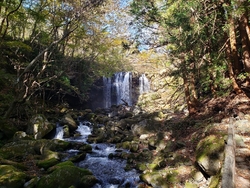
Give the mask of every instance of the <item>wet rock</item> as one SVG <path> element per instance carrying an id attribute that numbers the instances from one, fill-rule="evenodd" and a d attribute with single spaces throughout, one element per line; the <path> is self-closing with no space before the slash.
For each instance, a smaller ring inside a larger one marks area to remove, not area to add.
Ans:
<path id="1" fill-rule="evenodd" d="M 60 124 L 64 125 L 68 125 L 69 129 L 72 131 L 76 130 L 78 127 L 77 123 L 75 121 L 72 117 L 71 114 L 67 113 L 62 119 L 60 123 Z"/>
<path id="2" fill-rule="evenodd" d="M 70 130 L 68 125 L 64 125 L 63 128 L 63 137 L 65 138 L 69 138 L 70 136 Z"/>
<path id="3" fill-rule="evenodd" d="M 67 160 L 74 162 L 78 162 L 83 161 L 86 157 L 86 153 L 82 153 L 78 154 L 74 156 Z"/>

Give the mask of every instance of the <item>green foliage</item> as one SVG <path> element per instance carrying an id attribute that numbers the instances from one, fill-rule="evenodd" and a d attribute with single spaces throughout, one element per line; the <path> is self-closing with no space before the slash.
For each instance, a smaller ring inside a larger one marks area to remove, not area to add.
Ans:
<path id="1" fill-rule="evenodd" d="M 31 46 L 28 45 L 21 41 L 6 41 L 3 45 L 6 47 L 4 48 L 8 48 L 12 49 L 10 48 L 16 49 L 20 49 L 22 51 L 29 52 L 33 51 L 32 50 Z"/>
<path id="2" fill-rule="evenodd" d="M 193 0 L 187 2 L 182 0 L 174 1 L 163 1 L 133 1 L 131 5 L 131 13 L 135 15 L 135 26 L 141 28 L 137 30 L 142 32 L 146 30 L 150 31 L 152 27 L 157 28 L 156 31 L 151 33 L 154 36 L 152 36 L 144 42 L 149 44 L 153 41 L 152 46 L 161 46 L 169 52 L 166 55 L 172 59 L 172 66 L 174 65 L 174 70 L 170 65 L 172 72 L 171 74 L 177 77 L 183 77 L 188 82 L 189 86 L 194 85 L 200 97 L 212 96 L 212 88 L 217 90 L 218 94 L 222 93 L 231 88 L 226 80 L 227 65 L 224 57 L 221 53 L 222 48 L 225 43 L 225 33 L 222 32 L 222 28 L 227 24 L 225 17 L 225 10 L 220 2 L 204 1 L 197 1 Z M 150 10 L 157 9 L 155 16 L 150 14 Z M 210 10 L 209 8 L 212 3 L 215 8 Z M 142 34 L 138 31 L 138 38 Z M 144 40 L 140 38 L 140 43 Z"/>

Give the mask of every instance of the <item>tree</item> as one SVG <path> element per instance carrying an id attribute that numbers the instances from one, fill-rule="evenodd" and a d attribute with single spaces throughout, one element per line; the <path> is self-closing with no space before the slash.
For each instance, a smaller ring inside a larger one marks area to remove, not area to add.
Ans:
<path id="1" fill-rule="evenodd" d="M 199 106 L 199 100 L 209 95 L 216 97 L 219 92 L 225 90 L 228 84 L 224 82 L 228 71 L 233 84 L 234 91 L 239 94 L 241 91 L 239 84 L 238 76 L 245 72 L 248 73 L 249 48 L 249 38 L 247 34 L 249 30 L 249 24 L 247 20 L 249 16 L 247 11 L 249 7 L 249 1 L 196 1 L 194 0 L 186 2 L 181 0 L 177 1 L 163 1 L 159 0 L 143 1 L 134 0 L 131 5 L 131 11 L 135 16 L 135 24 L 141 31 L 146 28 L 150 30 L 154 29 L 155 36 L 151 35 L 150 42 L 146 42 L 152 46 L 162 47 L 167 49 L 167 56 L 173 57 L 173 62 L 178 69 L 172 73 L 182 77 L 183 81 L 187 104 L 190 114 L 195 113 Z M 240 59 L 244 59 L 244 70 L 242 65 Z M 237 31 L 240 27 L 242 32 Z"/>
<path id="2" fill-rule="evenodd" d="M 88 88 L 94 78 L 110 71 L 111 67 L 114 71 L 118 67 L 118 63 L 122 61 L 122 57 L 119 52 L 122 50 L 121 44 L 115 42 L 117 38 L 109 36 L 105 29 L 103 24 L 99 19 L 104 17 L 105 13 L 105 8 L 107 1 L 100 0 L 96 1 L 64 1 L 60 0 L 46 1 L 39 0 L 35 1 L 26 0 L 18 4 L 19 9 L 12 9 L 16 11 L 10 14 L 14 17 L 9 17 L 7 9 L 4 12 L 8 24 L 5 20 L 2 25 L 6 27 L 8 25 L 8 32 L 3 31 L 1 47 L 1 56 L 9 63 L 8 71 L 17 70 L 17 81 L 14 88 L 16 95 L 15 99 L 3 117 L 8 118 L 16 107 L 24 104 L 28 101 L 32 99 L 33 103 L 37 97 L 37 99 L 42 97 L 43 101 L 47 98 L 51 98 L 55 95 L 60 96 L 70 95 L 75 96 L 81 100 L 85 100 Z M 21 25 L 19 35 L 13 35 L 17 30 L 16 25 Z M 110 69 L 107 71 L 107 64 Z"/>

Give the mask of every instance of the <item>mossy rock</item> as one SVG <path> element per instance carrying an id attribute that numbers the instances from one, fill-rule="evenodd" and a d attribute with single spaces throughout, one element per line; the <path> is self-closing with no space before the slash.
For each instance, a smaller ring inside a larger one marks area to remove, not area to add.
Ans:
<path id="1" fill-rule="evenodd" d="M 210 135 L 199 142 L 197 146 L 196 153 L 196 162 L 207 175 L 211 176 L 215 175 L 220 171 L 222 162 L 224 157 L 224 136 L 220 135 Z"/>
<path id="2" fill-rule="evenodd" d="M 40 178 L 39 177 L 35 177 L 31 179 L 23 185 L 25 186 L 23 187 L 28 188 L 35 188 L 37 183 L 38 183 L 38 182 Z"/>
<path id="3" fill-rule="evenodd" d="M 75 121 L 71 115 L 71 114 L 68 113 L 66 114 L 65 115 L 62 119 L 60 123 L 63 125 L 68 125 L 68 126 L 70 130 L 71 131 L 75 131 L 78 127 L 77 123 Z"/>
<path id="4" fill-rule="evenodd" d="M 13 141 L 24 140 L 33 140 L 34 138 L 29 135 L 25 134 L 27 133 L 22 131 L 18 131 L 14 134 L 13 139 Z"/>
<path id="5" fill-rule="evenodd" d="M 98 181 L 89 170 L 83 169 L 73 166 L 69 165 L 71 166 L 64 165 L 66 166 L 62 166 L 54 171 L 50 174 L 42 177 L 39 181 L 36 187 L 37 188 L 45 188 L 43 187 L 50 188 L 56 188 L 54 187 L 61 188 L 69 188 L 67 187 L 73 186 L 77 188 L 88 187 L 92 187 Z"/>
<path id="6" fill-rule="evenodd" d="M 86 116 L 85 114 L 83 119 L 89 121 L 93 122 L 96 116 L 96 114 L 94 113 L 87 113 Z"/>
<path id="7" fill-rule="evenodd" d="M 86 153 L 80 153 L 68 159 L 70 161 L 75 162 L 79 162 L 85 159 L 86 157 Z"/>
<path id="8" fill-rule="evenodd" d="M 80 145 L 79 151 L 91 152 L 92 150 L 92 146 L 89 144 L 85 144 L 81 146 Z"/>
<path id="9" fill-rule="evenodd" d="M 9 143 L 4 145 L 4 146 L 0 148 L 0 155 L 2 158 L 7 159 L 23 157 L 29 154 L 35 155 L 37 154 L 35 150 L 34 151 L 34 146 L 33 141 L 21 140 L 23 141 L 13 142 Z"/>
<path id="10" fill-rule="evenodd" d="M 50 173 L 55 170 L 61 168 L 63 166 L 75 166 L 73 162 L 71 161 L 63 161 L 65 162 L 61 162 L 49 168 L 47 171 Z"/>
<path id="11" fill-rule="evenodd" d="M 49 158 L 51 159 L 46 159 L 38 161 L 37 164 L 38 167 L 41 168 L 47 169 L 59 163 L 59 160 L 55 158 Z"/>
<path id="12" fill-rule="evenodd" d="M 27 177 L 25 173 L 17 169 L 11 165 L 0 165 L 0 187 L 3 188 L 23 188 L 23 186 L 25 182 L 26 177 Z"/>
<path id="13" fill-rule="evenodd" d="M 43 114 L 37 114 L 31 118 L 27 129 L 27 133 L 34 136 L 35 139 L 40 139 L 42 138 L 52 131 L 56 126 L 56 125 L 50 123 Z"/>
<path id="14" fill-rule="evenodd" d="M 53 151 L 63 151 L 70 148 L 72 144 L 69 142 L 61 140 L 56 139 L 54 140 L 50 140 L 42 139 L 40 140 L 36 140 L 38 141 L 34 142 L 34 146 L 37 147 L 35 148 L 41 150 L 41 148 L 45 148 Z"/>
<path id="15" fill-rule="evenodd" d="M 46 160 L 54 158 L 56 159 L 59 159 L 60 157 L 59 158 L 60 153 L 53 151 L 50 150 L 45 148 L 45 149 L 41 151 L 42 153 L 41 152 L 43 159 L 48 159 Z"/>
<path id="16" fill-rule="evenodd" d="M 199 187 L 195 184 L 191 182 L 186 182 L 185 184 L 185 188 L 197 188 Z"/>
<path id="17" fill-rule="evenodd" d="M 97 123 L 104 124 L 108 122 L 109 120 L 110 119 L 106 116 L 102 115 L 97 115 L 95 119 L 96 124 Z"/>
<path id="18" fill-rule="evenodd" d="M 46 149 L 54 151 L 63 151 L 69 148 L 71 145 L 70 143 L 65 141 L 59 140 L 48 140 L 43 139 L 39 140 L 21 140 L 9 143 L 0 148 L 0 156 L 5 159 L 16 158 L 23 157 L 31 154 L 32 155 L 41 155 Z"/>
<path id="19" fill-rule="evenodd" d="M 170 171 L 166 172 L 165 170 L 163 171 L 157 171 L 149 172 L 145 173 L 140 176 L 141 180 L 147 183 L 148 184 L 152 185 L 153 187 L 157 187 L 166 188 L 173 187 L 173 185 L 176 185 L 179 181 L 178 177 L 178 173 L 175 171 Z"/>
<path id="20" fill-rule="evenodd" d="M 222 178 L 221 173 L 219 173 L 216 175 L 211 177 L 211 182 L 210 180 L 209 188 L 216 188 L 221 187 L 221 180 Z"/>
<path id="21" fill-rule="evenodd" d="M 129 141 L 124 141 L 126 142 L 119 143 L 118 142 L 116 146 L 120 148 L 127 149 L 129 150 L 131 146 L 131 142 Z"/>
<path id="22" fill-rule="evenodd" d="M 27 170 L 27 167 L 23 164 L 19 162 L 15 162 L 10 160 L 4 159 L 0 157 L 0 164 L 5 165 L 10 165 L 21 170 Z"/>

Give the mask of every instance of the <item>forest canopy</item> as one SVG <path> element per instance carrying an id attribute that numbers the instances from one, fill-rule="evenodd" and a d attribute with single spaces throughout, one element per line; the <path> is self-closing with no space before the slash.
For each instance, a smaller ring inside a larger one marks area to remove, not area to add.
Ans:
<path id="1" fill-rule="evenodd" d="M 108 31 L 115 21 L 108 17 L 114 10 L 118 11 L 120 7 L 118 2 L 105 0 L 86 1 L 56 0 L 49 1 L 39 0 L 34 1 L 26 0 L 2 0 L 0 3 L 0 43 L 1 59 L 0 63 L 1 69 L 0 82 L 1 88 L 5 88 L 1 93 L 1 97 L 8 103 L 12 104 L 5 114 L 7 118 L 15 107 L 28 101 L 43 103 L 52 98 L 58 98 L 59 103 L 63 101 L 63 97 L 67 95 L 73 97 L 78 101 L 85 101 L 88 97 L 88 90 L 94 80 L 103 75 L 110 75 L 119 70 L 125 70 L 126 63 L 122 54 L 123 48 L 121 43 L 127 39 L 122 35 L 118 35 L 113 28 L 112 32 L 115 36 Z M 2 113 L 6 111 L 4 106 Z"/>
<path id="2" fill-rule="evenodd" d="M 33 105 L 38 103 L 44 105 L 48 100 L 55 99 L 60 103 L 65 96 L 71 96 L 80 101 L 88 100 L 88 91 L 94 80 L 103 75 L 109 76 L 118 71 L 127 71 L 145 62 L 162 66 L 169 70 L 169 75 L 182 79 L 181 85 L 185 94 L 186 103 L 190 114 L 195 113 L 203 99 L 219 96 L 231 92 L 249 94 L 250 53 L 249 0 L 227 0 L 218 1 L 206 0 L 199 1 L 195 0 L 188 1 L 142 0 L 117 1 L 113 0 L 38 0 L 34 1 L 28 0 L 0 0 L 0 54 L 1 58 L 0 65 L 0 75 L 1 99 L 6 102 L 1 107 L 1 113 L 6 118 L 10 116 L 16 106 L 29 105 L 28 100 Z"/>
<path id="3" fill-rule="evenodd" d="M 189 111 L 191 113 L 196 111 L 201 99 L 208 97 L 217 97 L 218 95 L 225 94 L 233 90 L 237 94 L 244 92 L 248 95 L 249 91 L 250 55 L 250 39 L 249 16 L 249 10 L 250 2 L 246 0 L 241 1 L 237 0 L 227 0 L 217 1 L 207 0 L 201 1 L 193 0 L 189 1 L 177 0 L 178 1 L 152 0 L 148 1 L 144 0 L 134 0 L 131 4 L 131 12 L 135 17 L 134 25 L 138 28 L 138 41 L 154 48 L 161 48 L 165 53 L 174 68 L 171 74 L 183 78 L 185 96 Z M 143 36 L 145 29 L 150 33 L 150 37 Z"/>

